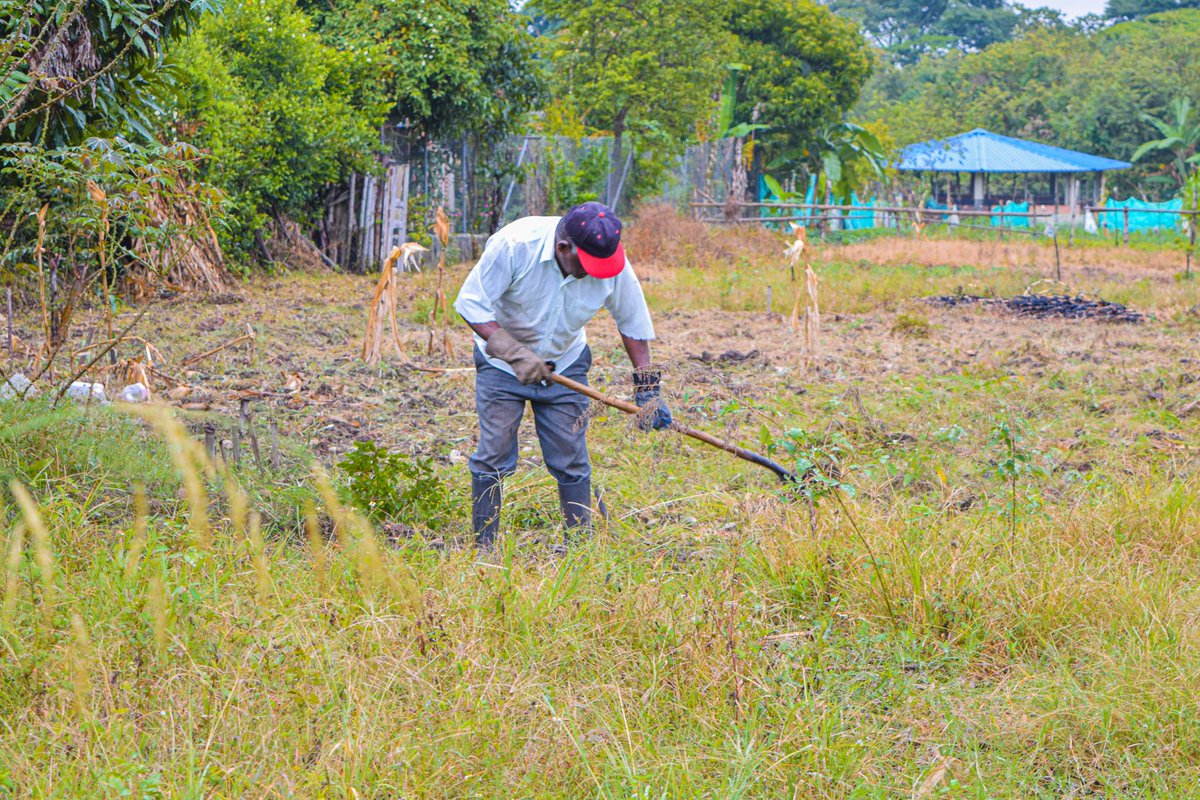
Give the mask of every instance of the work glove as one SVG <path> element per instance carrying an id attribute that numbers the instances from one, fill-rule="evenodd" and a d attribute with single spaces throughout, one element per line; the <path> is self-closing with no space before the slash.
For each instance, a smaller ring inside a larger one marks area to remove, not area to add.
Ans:
<path id="1" fill-rule="evenodd" d="M 661 398 L 661 372 L 645 369 L 636 369 L 633 375 L 635 390 L 635 403 L 644 410 L 638 417 L 639 428 L 644 431 L 667 429 L 673 422 L 670 410 Z M 648 411 L 648 406 L 653 409 Z"/>
<path id="2" fill-rule="evenodd" d="M 488 337 L 485 351 L 487 355 L 502 360 L 511 365 L 518 380 L 523 384 L 527 385 L 544 382 L 552 372 L 551 366 L 539 357 L 527 346 L 520 343 L 501 327 L 495 331 Z"/>

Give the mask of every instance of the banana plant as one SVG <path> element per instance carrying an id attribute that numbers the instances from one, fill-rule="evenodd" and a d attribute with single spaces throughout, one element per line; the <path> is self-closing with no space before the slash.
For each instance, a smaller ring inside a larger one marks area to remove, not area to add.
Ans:
<path id="1" fill-rule="evenodd" d="M 750 70 L 750 65 L 739 63 L 726 64 L 727 74 L 723 83 L 719 100 L 717 122 L 718 138 L 743 138 L 756 131 L 768 129 L 768 125 L 756 123 L 734 123 L 734 119 L 737 96 L 738 74 Z"/>
<path id="2" fill-rule="evenodd" d="M 1186 184 L 1194 167 L 1200 164 L 1200 153 L 1196 152 L 1200 144 L 1200 119 L 1193 117 L 1193 108 L 1188 98 L 1176 98 L 1169 106 L 1169 116 L 1165 119 L 1159 119 L 1143 112 L 1139 117 L 1158 131 L 1160 138 L 1145 142 L 1136 149 L 1131 160 L 1137 162 L 1148 154 L 1165 151 L 1173 157 L 1166 166 L 1181 185 Z"/>
<path id="3" fill-rule="evenodd" d="M 857 186 L 868 175 L 878 178 L 884 177 L 887 153 L 875 134 L 863 127 L 849 122 L 840 122 L 824 127 L 818 136 L 816 146 L 809 152 L 817 158 L 820 173 L 828 190 L 840 201 L 848 202 Z"/>

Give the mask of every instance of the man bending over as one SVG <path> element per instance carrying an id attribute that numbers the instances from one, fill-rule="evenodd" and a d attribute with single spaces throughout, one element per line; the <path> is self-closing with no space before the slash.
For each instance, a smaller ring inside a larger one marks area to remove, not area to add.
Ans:
<path id="1" fill-rule="evenodd" d="M 457 295 L 455 309 L 475 332 L 476 400 L 480 431 L 478 448 L 468 462 L 472 478 L 472 522 L 478 547 L 492 548 L 498 530 L 502 479 L 515 471 L 518 453 L 518 430 L 527 402 L 532 406 L 536 430 L 546 467 L 556 481 L 567 533 L 591 525 L 591 471 L 586 442 L 588 399 L 547 379 L 554 370 L 585 385 L 592 358 L 583 326 L 603 307 L 609 309 L 634 369 L 635 398 L 638 405 L 654 404 L 641 418 L 642 429 L 663 429 L 671 424 L 671 413 L 660 398 L 660 374 L 650 369 L 649 340 L 656 338 L 641 286 L 627 260 L 621 242 L 622 223 L 609 207 L 590 201 L 572 208 L 563 217 L 528 217 L 513 222 L 494 234 Z"/>

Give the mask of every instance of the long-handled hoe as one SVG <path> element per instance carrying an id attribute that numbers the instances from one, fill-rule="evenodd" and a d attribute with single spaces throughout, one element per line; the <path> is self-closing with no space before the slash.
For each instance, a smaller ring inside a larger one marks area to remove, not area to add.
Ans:
<path id="1" fill-rule="evenodd" d="M 805 480 L 805 476 L 798 476 L 766 457 L 724 441 L 704 432 L 673 422 L 670 427 L 671 430 L 725 451 L 739 458 L 769 469 L 783 482 L 799 484 Z M 640 407 L 632 403 L 607 396 L 597 390 L 553 372 L 548 378 L 554 382 L 606 405 L 635 416 L 643 411 Z"/>

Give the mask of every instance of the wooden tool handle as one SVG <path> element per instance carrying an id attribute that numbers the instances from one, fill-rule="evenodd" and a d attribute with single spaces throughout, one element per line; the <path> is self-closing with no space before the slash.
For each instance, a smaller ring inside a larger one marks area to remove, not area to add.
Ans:
<path id="1" fill-rule="evenodd" d="M 738 457 L 769 469 L 783 481 L 798 481 L 796 476 L 771 460 L 760 455 L 719 439 L 707 433 L 673 422 L 670 429 L 730 453 Z M 551 373 L 550 380 L 585 396 L 634 416 L 643 410 L 635 404 L 610 397 L 591 387 L 580 383 L 557 373 Z"/>

